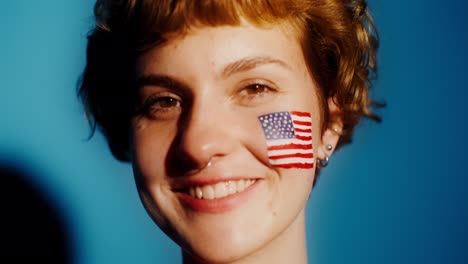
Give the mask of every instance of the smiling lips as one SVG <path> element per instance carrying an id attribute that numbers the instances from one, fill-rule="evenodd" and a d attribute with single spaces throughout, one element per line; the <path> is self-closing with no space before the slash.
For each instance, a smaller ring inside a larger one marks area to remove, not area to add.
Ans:
<path id="1" fill-rule="evenodd" d="M 210 200 L 218 198 L 222 198 L 233 194 L 238 193 L 243 191 L 257 181 L 254 179 L 249 179 L 245 180 L 241 179 L 239 180 L 231 180 L 210 185 L 198 186 L 192 186 L 188 188 L 188 193 L 191 197 L 199 199 L 205 199 Z"/>
<path id="2" fill-rule="evenodd" d="M 193 182 L 184 189 L 177 192 L 178 196 L 182 203 L 197 212 L 206 213 L 221 213 L 232 210 L 246 203 L 251 195 L 255 193 L 256 186 L 258 186 L 259 179 L 240 179 L 236 180 L 232 179 L 231 180 L 221 181 L 214 183 Z"/>

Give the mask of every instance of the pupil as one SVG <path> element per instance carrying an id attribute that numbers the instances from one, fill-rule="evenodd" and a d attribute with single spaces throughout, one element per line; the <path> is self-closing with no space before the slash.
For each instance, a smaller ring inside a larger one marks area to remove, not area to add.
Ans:
<path id="1" fill-rule="evenodd" d="M 254 85 L 253 86 L 253 93 L 258 93 L 263 91 L 264 90 L 263 86 L 259 85 L 260 84 L 256 84 Z"/>
<path id="2" fill-rule="evenodd" d="M 167 97 L 168 98 L 163 98 L 160 103 L 161 106 L 164 107 L 169 107 L 174 105 L 175 100 L 173 98 Z"/>

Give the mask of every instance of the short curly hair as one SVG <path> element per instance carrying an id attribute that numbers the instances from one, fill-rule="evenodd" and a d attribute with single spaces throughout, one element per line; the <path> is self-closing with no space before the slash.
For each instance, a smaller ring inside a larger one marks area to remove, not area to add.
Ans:
<path id="1" fill-rule="evenodd" d="M 191 28 L 204 26 L 239 25 L 243 19 L 259 27 L 264 27 L 285 21 L 300 31 L 299 38 L 307 65 L 319 87 L 318 95 L 322 110 L 322 132 L 331 122 L 326 100 L 332 99 L 341 112 L 340 119 L 343 125 L 339 145 L 350 142 L 354 127 L 363 116 L 379 121 L 379 117 L 371 112 L 373 102 L 369 97 L 368 91 L 377 69 L 376 58 L 378 43 L 378 36 L 365 0 L 158 0 L 98 0 L 95 5 L 96 26 L 88 36 L 87 63 L 80 81 L 78 94 L 84 104 L 87 116 L 92 126 L 92 134 L 97 127 L 102 131 L 107 140 L 113 155 L 120 161 L 130 161 L 129 146 L 130 125 L 135 112 L 136 93 L 134 75 L 136 59 L 144 52 L 165 42 L 173 36 L 187 33 Z"/>

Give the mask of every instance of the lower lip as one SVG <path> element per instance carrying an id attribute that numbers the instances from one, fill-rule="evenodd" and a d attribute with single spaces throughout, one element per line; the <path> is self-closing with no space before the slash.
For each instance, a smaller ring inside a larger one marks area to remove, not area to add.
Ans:
<path id="1" fill-rule="evenodd" d="M 255 191 L 259 185 L 260 180 L 257 179 L 255 182 L 246 189 L 241 192 L 226 196 L 221 198 L 209 199 L 198 199 L 193 197 L 188 194 L 184 193 L 179 193 L 178 195 L 180 200 L 187 206 L 193 210 L 199 212 L 216 214 L 226 212 L 234 209 L 246 202 L 249 198 Z"/>

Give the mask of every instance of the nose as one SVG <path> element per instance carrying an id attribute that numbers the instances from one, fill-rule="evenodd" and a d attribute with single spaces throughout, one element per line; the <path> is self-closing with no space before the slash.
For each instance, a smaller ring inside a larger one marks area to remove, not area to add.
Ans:
<path id="1" fill-rule="evenodd" d="M 230 115 L 221 102 L 217 103 L 212 100 L 201 100 L 198 102 L 194 102 L 187 116 L 181 120 L 177 138 L 175 144 L 175 165 L 178 171 L 184 175 L 194 173 L 207 166 L 208 162 L 214 162 L 230 154 L 233 150 L 235 145 L 234 126 L 236 122 L 229 117 Z"/>

